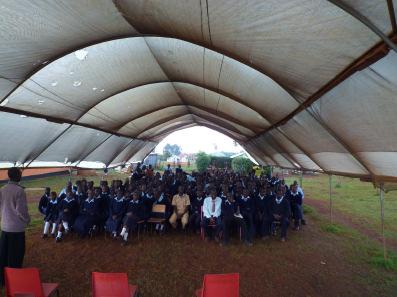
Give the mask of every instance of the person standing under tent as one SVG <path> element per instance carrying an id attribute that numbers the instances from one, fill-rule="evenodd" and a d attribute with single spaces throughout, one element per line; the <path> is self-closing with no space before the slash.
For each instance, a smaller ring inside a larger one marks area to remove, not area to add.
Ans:
<path id="1" fill-rule="evenodd" d="M 22 175 L 20 168 L 13 167 L 8 170 L 9 183 L 0 189 L 0 201 L 1 223 L 0 250 L 0 273 L 2 285 L 4 283 L 4 267 L 18 268 L 22 268 L 25 251 L 25 230 L 30 221 L 30 217 L 28 210 L 26 194 L 23 187 L 19 185 Z"/>

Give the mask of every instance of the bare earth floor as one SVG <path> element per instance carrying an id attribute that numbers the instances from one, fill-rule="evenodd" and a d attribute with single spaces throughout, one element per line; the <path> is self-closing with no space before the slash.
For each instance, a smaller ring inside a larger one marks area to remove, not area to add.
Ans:
<path id="1" fill-rule="evenodd" d="M 364 261 L 355 259 L 350 249 L 351 243 L 348 238 L 325 232 L 314 222 L 297 232 L 290 231 L 288 241 L 283 244 L 274 237 L 265 243 L 258 239 L 253 247 L 246 247 L 236 241 L 226 248 L 220 247 L 213 242 L 203 242 L 198 235 L 170 232 L 164 236 L 145 234 L 138 243 L 133 236 L 131 245 L 122 248 L 119 241 L 114 241 L 101 235 L 91 239 L 81 239 L 70 237 L 60 244 L 56 244 L 52 239 L 44 240 L 40 239 L 40 230 L 36 228 L 28 233 L 25 266 L 35 266 L 40 268 L 43 282 L 60 282 L 61 296 L 70 296 L 77 297 L 90 296 L 90 271 L 119 272 L 127 272 L 131 283 L 139 285 L 141 296 L 147 297 L 166 296 L 194 296 L 194 290 L 200 287 L 203 275 L 207 273 L 216 273 L 239 272 L 241 280 L 241 297 L 320 296 L 324 297 L 347 296 L 351 297 L 378 296 L 396 296 L 397 288 L 397 274 L 373 267 Z"/>

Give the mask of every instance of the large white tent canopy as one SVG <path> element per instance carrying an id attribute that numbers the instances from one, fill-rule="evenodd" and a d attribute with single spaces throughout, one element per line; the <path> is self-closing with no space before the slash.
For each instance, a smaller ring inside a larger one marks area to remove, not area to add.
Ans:
<path id="1" fill-rule="evenodd" d="M 397 178 L 397 83 L 396 6 L 393 0 L 357 0 L 353 1 L 297 0 L 92 0 L 0 0 L 0 161 L 3 165 L 16 163 L 22 166 L 38 166 L 50 161 L 62 165 L 84 166 L 88 162 L 97 162 L 98 167 L 119 165 L 142 159 L 167 135 L 177 130 L 198 125 L 208 127 L 236 139 L 259 163 L 300 170 L 311 170 L 366 178 L 375 181 L 391 181 Z"/>

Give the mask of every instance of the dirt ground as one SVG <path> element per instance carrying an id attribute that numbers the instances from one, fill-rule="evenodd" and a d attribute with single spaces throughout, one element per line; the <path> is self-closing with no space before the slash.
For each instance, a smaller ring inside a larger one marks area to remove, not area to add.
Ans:
<path id="1" fill-rule="evenodd" d="M 202 241 L 198 235 L 170 232 L 163 236 L 152 234 L 145 234 L 138 242 L 134 236 L 131 245 L 124 247 L 118 242 L 100 235 L 91 239 L 80 239 L 71 236 L 61 243 L 56 244 L 53 239 L 41 240 L 39 229 L 29 232 L 27 239 L 27 252 L 24 266 L 35 266 L 40 268 L 43 282 L 60 282 L 61 296 L 70 296 L 77 297 L 90 296 L 90 271 L 117 272 L 127 272 L 131 283 L 138 285 L 142 296 L 146 297 L 167 296 L 194 296 L 195 289 L 200 288 L 204 273 L 216 273 L 239 272 L 241 280 L 241 297 L 303 296 L 307 297 L 320 296 L 324 297 L 347 296 L 351 297 L 378 296 L 395 296 L 390 290 L 397 290 L 397 286 L 386 288 L 372 267 L 364 263 L 352 264 L 349 253 L 346 249 L 346 239 L 322 231 L 313 224 L 309 224 L 304 230 L 296 232 L 290 230 L 287 242 L 283 243 L 274 238 L 266 242 L 257 239 L 253 247 L 246 247 L 236 241 L 228 247 L 220 247 L 213 242 L 207 243 Z M 390 274 L 389 279 L 395 277 Z"/>

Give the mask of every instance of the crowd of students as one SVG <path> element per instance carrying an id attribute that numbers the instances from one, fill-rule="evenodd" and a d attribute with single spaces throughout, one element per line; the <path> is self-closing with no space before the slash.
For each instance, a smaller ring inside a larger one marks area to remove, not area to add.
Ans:
<path id="1" fill-rule="evenodd" d="M 286 240 L 288 227 L 293 221 L 293 230 L 299 230 L 304 223 L 302 205 L 304 194 L 296 181 L 288 187 L 278 176 L 264 175 L 256 176 L 254 172 L 244 175 L 225 170 L 213 170 L 202 173 L 187 174 L 179 167 L 174 170 L 168 165 L 164 173 L 154 172 L 152 168 L 138 164 L 131 177 L 123 181 L 114 179 L 110 184 L 104 179 L 97 188 L 93 181 L 79 180 L 73 185 L 70 181 L 58 195 L 47 188 L 39 203 L 39 210 L 44 216 L 43 239 L 52 235 L 58 243 L 72 230 L 83 237 L 94 232 L 109 232 L 114 239 L 120 238 L 127 245 L 129 233 L 136 231 L 139 222 L 145 224 L 152 215 L 152 206 L 158 204 L 165 205 L 165 212 L 166 223 L 156 224 L 155 231 L 163 234 L 168 224 L 176 229 L 179 221 L 182 229 L 188 228 L 199 234 L 203 227 L 206 240 L 214 239 L 222 245 L 228 245 L 231 231 L 236 230 L 245 244 L 252 245 L 255 236 L 266 240 L 279 227 L 281 242 Z"/>

